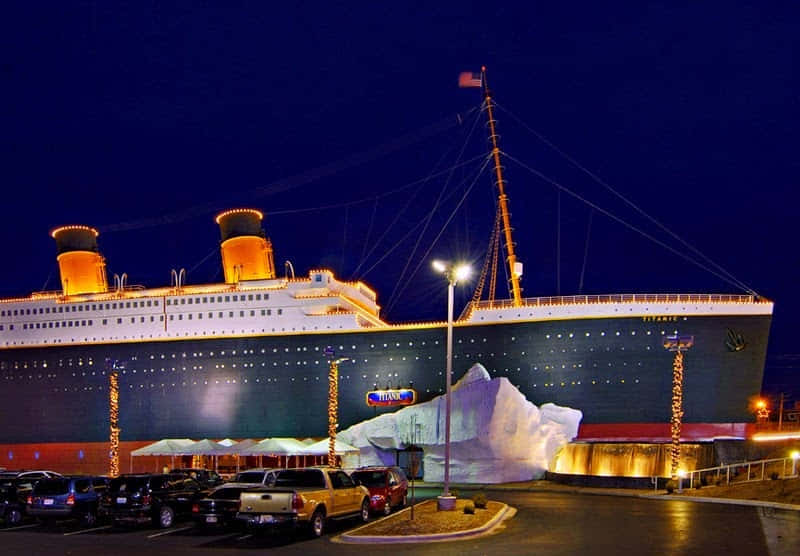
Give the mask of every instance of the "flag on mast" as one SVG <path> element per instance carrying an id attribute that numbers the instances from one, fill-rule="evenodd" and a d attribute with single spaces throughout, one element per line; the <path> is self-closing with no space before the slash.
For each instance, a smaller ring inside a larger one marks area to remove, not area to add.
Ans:
<path id="1" fill-rule="evenodd" d="M 482 76 L 480 72 L 462 72 L 459 76 L 458 84 L 460 88 L 481 87 L 482 85 Z"/>

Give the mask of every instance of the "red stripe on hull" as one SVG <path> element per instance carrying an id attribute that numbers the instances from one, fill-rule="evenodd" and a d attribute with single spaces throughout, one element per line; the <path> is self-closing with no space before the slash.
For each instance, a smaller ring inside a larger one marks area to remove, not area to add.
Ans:
<path id="1" fill-rule="evenodd" d="M 581 424 L 579 428 L 578 437 L 574 440 L 588 442 L 594 441 L 613 442 L 643 442 L 658 443 L 671 441 L 670 423 L 612 423 L 610 424 Z M 750 438 L 754 431 L 754 425 L 749 423 L 684 423 L 681 430 L 681 441 L 697 441 L 710 440 L 714 438 L 734 438 L 741 439 Z"/>

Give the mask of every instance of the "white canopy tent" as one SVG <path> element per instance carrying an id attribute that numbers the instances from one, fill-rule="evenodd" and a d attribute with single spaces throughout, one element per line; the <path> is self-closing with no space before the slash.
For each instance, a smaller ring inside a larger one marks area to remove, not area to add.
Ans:
<path id="1" fill-rule="evenodd" d="M 157 458 L 160 456 L 169 456 L 171 459 L 171 464 L 174 468 L 174 460 L 175 456 L 190 455 L 187 451 L 191 445 L 196 444 L 193 440 L 185 438 L 183 439 L 163 439 L 151 444 L 132 451 L 131 454 L 130 469 L 132 472 L 132 458 L 136 456 L 154 456 Z M 156 459 L 156 469 L 158 469 L 158 459 Z"/>
<path id="2" fill-rule="evenodd" d="M 216 470 L 218 466 L 218 456 L 224 453 L 227 448 L 216 442 L 209 439 L 204 439 L 194 443 L 190 446 L 187 449 L 188 454 L 194 456 L 210 456 L 214 458 L 214 469 Z"/>
<path id="3" fill-rule="evenodd" d="M 289 456 L 296 456 L 305 455 L 304 450 L 308 447 L 300 441 L 294 438 L 286 438 L 276 437 L 274 438 L 268 438 L 252 446 L 248 450 L 248 455 L 269 456 L 285 457 L 285 466 L 288 467 Z"/>
<path id="4" fill-rule="evenodd" d="M 259 442 L 253 439 L 245 439 L 238 442 L 231 441 L 218 455 L 231 456 L 235 457 L 236 467 L 236 471 L 238 474 L 240 467 L 240 457 L 247 455 L 247 450 Z M 223 445 L 226 441 L 224 440 L 219 443 Z"/>
<path id="5" fill-rule="evenodd" d="M 304 447 L 303 453 L 307 455 L 313 455 L 317 456 L 322 455 L 327 455 L 329 450 L 329 444 L 330 440 L 327 438 Z M 360 449 L 353 446 L 342 441 L 337 438 L 334 445 L 335 455 L 356 454 L 360 453 Z"/>

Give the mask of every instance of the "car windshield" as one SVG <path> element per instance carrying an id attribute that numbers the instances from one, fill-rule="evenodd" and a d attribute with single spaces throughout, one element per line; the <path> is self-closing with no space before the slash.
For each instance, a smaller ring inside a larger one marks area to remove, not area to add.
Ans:
<path id="1" fill-rule="evenodd" d="M 385 487 L 387 483 L 387 476 L 386 472 L 380 471 L 360 471 L 352 473 L 352 477 L 361 484 L 368 487 Z"/>
<path id="2" fill-rule="evenodd" d="M 243 488 L 222 488 L 212 492 L 209 496 L 210 498 L 220 500 L 238 500 L 242 491 L 246 489 Z"/>
<path id="3" fill-rule="evenodd" d="M 112 492 L 137 492 L 143 489 L 147 484 L 147 478 L 143 477 L 120 477 L 112 480 L 109 489 Z"/>
<path id="4" fill-rule="evenodd" d="M 33 494 L 38 495 L 55 495 L 66 494 L 69 490 L 69 479 L 42 479 L 34 485 Z"/>
<path id="5" fill-rule="evenodd" d="M 236 475 L 234 482 L 246 483 L 261 484 L 264 478 L 265 473 L 260 471 L 259 472 L 251 471 L 240 472 L 240 473 Z"/>

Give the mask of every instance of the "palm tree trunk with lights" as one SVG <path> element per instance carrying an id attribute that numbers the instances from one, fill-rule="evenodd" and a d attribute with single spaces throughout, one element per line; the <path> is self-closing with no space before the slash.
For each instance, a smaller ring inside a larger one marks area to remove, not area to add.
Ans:
<path id="1" fill-rule="evenodd" d="M 671 409 L 671 440 L 672 444 L 670 452 L 671 458 L 670 474 L 672 479 L 676 479 L 679 473 L 681 449 L 680 445 L 683 411 L 682 407 L 683 399 L 683 377 L 684 373 L 683 352 L 693 346 L 694 336 L 667 336 L 663 344 L 665 349 L 674 352 Z"/>
<path id="2" fill-rule="evenodd" d="M 109 474 L 112 478 L 120 475 L 119 458 L 119 436 L 120 432 L 119 421 L 119 381 L 118 372 L 113 365 L 109 375 L 109 403 L 110 437 L 110 448 L 109 455 L 110 459 Z"/>

